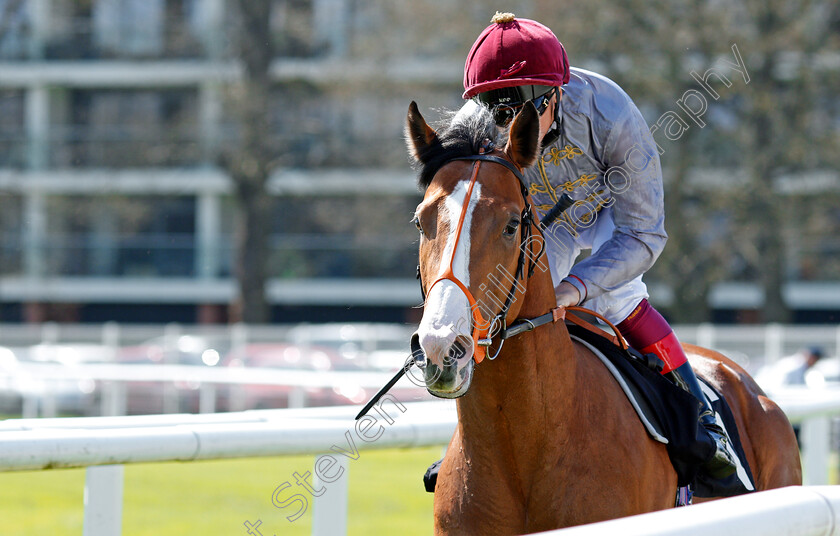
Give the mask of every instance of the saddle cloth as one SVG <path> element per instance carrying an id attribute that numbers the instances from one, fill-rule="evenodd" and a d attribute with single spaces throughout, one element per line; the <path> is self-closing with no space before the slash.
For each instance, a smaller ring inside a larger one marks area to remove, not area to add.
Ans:
<path id="1" fill-rule="evenodd" d="M 713 451 L 714 445 L 698 422 L 699 406 L 697 399 L 648 366 L 647 359 L 633 349 L 623 350 L 604 337 L 584 328 L 569 324 L 567 328 L 573 339 L 591 350 L 604 364 L 621 387 L 651 437 L 656 440 L 665 443 L 672 463 L 677 473 L 679 487 L 690 485 L 695 497 L 728 497 L 755 491 L 754 480 L 743 450 L 735 421 L 727 402 L 721 394 L 700 377 L 701 385 L 715 412 L 717 421 L 727 432 L 732 442 L 729 446 L 737 462 L 737 471 L 725 479 L 714 479 L 700 472 L 700 465 Z"/>

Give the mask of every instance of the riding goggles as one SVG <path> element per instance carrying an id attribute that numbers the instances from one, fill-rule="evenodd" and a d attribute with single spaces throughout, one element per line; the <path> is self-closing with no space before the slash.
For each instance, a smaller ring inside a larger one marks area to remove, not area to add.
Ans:
<path id="1" fill-rule="evenodd" d="M 541 116 L 548 108 L 554 88 L 553 86 L 525 85 L 496 89 L 481 93 L 472 98 L 479 103 L 486 105 L 490 108 L 497 126 L 506 127 L 527 101 L 532 101 Z"/>

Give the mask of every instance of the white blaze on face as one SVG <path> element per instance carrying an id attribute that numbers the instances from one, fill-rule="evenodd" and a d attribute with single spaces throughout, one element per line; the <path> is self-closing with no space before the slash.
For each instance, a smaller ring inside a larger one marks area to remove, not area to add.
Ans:
<path id="1" fill-rule="evenodd" d="M 418 331 L 420 345 L 429 358 L 435 357 L 442 358 L 449 350 L 456 337 L 461 336 L 471 339 L 471 314 L 469 301 L 466 295 L 453 281 L 441 280 L 433 286 L 426 299 L 423 316 Z M 458 223 L 462 212 L 469 181 L 465 180 L 458 183 L 451 194 L 444 200 L 442 215 L 448 222 L 448 231 L 447 242 L 441 258 L 441 264 L 436 271 L 429 272 L 438 274 L 435 279 L 446 270 L 451 258 L 453 274 L 465 287 L 469 288 L 469 259 L 472 216 L 480 194 L 480 184 L 475 184 L 467 208 L 454 257 L 452 255 L 458 233 Z M 467 352 L 471 356 L 472 352 L 471 347 Z"/>

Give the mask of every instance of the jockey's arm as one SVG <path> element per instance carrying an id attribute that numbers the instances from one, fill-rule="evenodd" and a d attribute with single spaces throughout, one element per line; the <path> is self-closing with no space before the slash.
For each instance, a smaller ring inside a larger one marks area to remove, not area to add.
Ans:
<path id="1" fill-rule="evenodd" d="M 651 267 L 664 248 L 667 238 L 664 226 L 663 184 L 658 149 L 644 119 L 638 109 L 628 99 L 629 107 L 608 135 L 604 148 L 605 180 L 612 193 L 614 202 L 611 212 L 615 227 L 612 235 L 596 252 L 571 268 L 570 277 L 563 281 L 580 292 L 580 300 L 584 301 L 620 287 L 644 273 Z"/>

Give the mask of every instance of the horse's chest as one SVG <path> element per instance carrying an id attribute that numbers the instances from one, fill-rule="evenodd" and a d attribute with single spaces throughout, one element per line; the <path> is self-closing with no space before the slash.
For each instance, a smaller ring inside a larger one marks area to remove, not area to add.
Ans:
<path id="1" fill-rule="evenodd" d="M 606 486 L 603 490 L 583 489 L 548 467 L 538 480 L 533 481 L 523 489 L 524 484 L 517 472 L 503 462 L 489 466 L 481 464 L 469 463 L 462 457 L 454 457 L 451 462 L 451 473 L 443 474 L 439 477 L 435 500 L 436 534 L 523 534 L 579 524 L 593 513 L 590 501 L 585 499 L 594 495 L 606 498 L 610 495 Z M 598 514 L 598 518 L 606 518 L 605 514 Z"/>
<path id="2" fill-rule="evenodd" d="M 649 490 L 648 496 L 663 495 L 651 492 L 662 478 L 652 476 L 648 479 L 628 467 L 619 468 L 616 456 L 606 456 L 605 444 L 585 440 L 580 444 L 569 445 L 558 441 L 547 441 L 538 449 L 525 456 L 512 456 L 501 449 L 487 450 L 471 455 L 464 452 L 459 443 L 451 446 L 441 471 L 435 496 L 437 534 L 523 534 L 588 523 L 639 513 L 658 508 L 651 504 L 642 504 L 638 499 L 641 489 Z M 657 470 L 647 470 L 646 474 L 655 475 Z"/>

